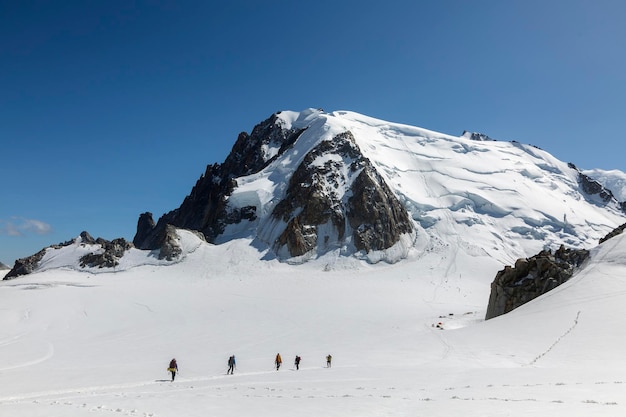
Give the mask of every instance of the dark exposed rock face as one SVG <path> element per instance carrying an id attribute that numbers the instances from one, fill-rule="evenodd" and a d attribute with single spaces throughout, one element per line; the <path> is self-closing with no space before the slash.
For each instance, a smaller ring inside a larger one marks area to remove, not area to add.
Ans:
<path id="1" fill-rule="evenodd" d="M 343 238 L 346 224 L 345 213 L 339 192 L 340 185 L 345 183 L 349 180 L 342 175 L 340 169 L 345 160 L 352 160 L 348 171 L 353 172 L 362 168 L 365 160 L 360 153 L 350 134 L 336 136 L 332 141 L 325 141 L 309 152 L 291 177 L 285 198 L 277 204 L 271 215 L 276 219 L 281 219 L 288 225 L 274 244 L 276 252 L 280 252 L 280 248 L 286 247 L 290 256 L 300 256 L 316 248 L 318 235 L 317 226 L 330 222 L 339 239 Z M 340 156 L 336 160 L 328 159 L 323 166 L 315 166 L 316 159 L 329 154 L 334 154 Z"/>
<path id="2" fill-rule="evenodd" d="M 143 241 L 149 243 L 152 250 L 158 250 L 158 258 L 171 261 L 179 257 L 182 253 L 182 249 L 180 245 L 176 228 L 170 224 L 166 224 L 164 228 L 155 228 L 155 224 L 152 218 L 152 214 L 148 212 L 141 214 L 138 224 L 137 234 L 135 238 L 139 242 Z M 203 233 L 197 232 L 198 237 L 205 242 Z M 142 234 L 145 237 L 141 238 Z"/>
<path id="3" fill-rule="evenodd" d="M 618 202 L 611 190 L 605 188 L 602 184 L 590 177 L 584 174 L 572 163 L 568 163 L 569 167 L 578 171 L 578 181 L 584 193 L 588 195 L 594 196 L 596 195 L 600 198 L 602 202 L 606 204 L 614 200 L 625 214 L 626 212 L 626 202 Z"/>
<path id="4" fill-rule="evenodd" d="M 599 242 L 600 244 L 616 236 L 623 233 L 624 229 L 626 229 L 626 223 L 619 226 L 608 234 L 605 237 L 601 238 Z"/>
<path id="5" fill-rule="evenodd" d="M 614 197 L 611 191 L 605 188 L 600 183 L 584 174 L 579 173 L 579 181 L 581 185 L 584 192 L 591 195 L 598 195 L 604 202 L 608 202 L 614 198 Z"/>
<path id="6" fill-rule="evenodd" d="M 407 213 L 367 158 L 363 156 L 350 132 L 345 132 L 327 141 L 322 142 L 308 153 L 290 179 L 285 198 L 277 204 L 272 214 L 273 218 L 282 220 L 288 225 L 274 243 L 274 248 L 277 253 L 287 252 L 290 257 L 301 256 L 316 249 L 322 252 L 342 244 L 349 226 L 352 231 L 352 241 L 357 250 L 371 251 L 387 249 L 397 242 L 401 234 L 410 232 L 414 229 Z M 344 186 L 350 186 L 351 196 L 347 197 L 343 192 Z M 320 231 L 320 226 L 331 225 Z M 326 161 L 321 165 L 316 161 Z"/>
<path id="7" fill-rule="evenodd" d="M 487 320 L 506 313 L 557 287 L 568 280 L 573 274 L 575 268 L 588 258 L 589 251 L 582 249 L 566 249 L 562 246 L 553 254 L 548 249 L 530 258 L 517 260 L 514 267 L 506 266 L 503 270 L 499 271 L 491 285 L 491 291 L 486 316 Z"/>
<path id="8" fill-rule="evenodd" d="M 238 209 L 233 209 L 227 206 L 227 198 L 232 192 L 236 185 L 234 178 L 259 172 L 294 143 L 303 131 L 302 129 L 286 129 L 281 126 L 276 114 L 255 127 L 250 135 L 241 133 L 224 163 L 209 165 L 204 174 L 196 183 L 191 192 L 185 199 L 179 208 L 164 215 L 154 224 L 151 213 L 142 214 L 138 223 L 138 229 L 133 242 L 140 249 L 157 249 L 162 247 L 165 228 L 168 224 L 181 228 L 200 231 L 208 242 L 214 242 L 216 237 L 223 232 L 227 225 L 241 222 L 243 219 L 254 220 L 256 216 L 256 207 L 245 207 Z M 269 152 L 270 148 L 277 150 L 274 154 Z"/>
<path id="9" fill-rule="evenodd" d="M 24 258 L 19 259 L 15 261 L 14 267 L 5 275 L 4 280 L 9 280 L 15 278 L 19 276 L 26 275 L 31 273 L 35 270 L 39 263 L 46 253 L 46 249 L 42 249 L 42 250 L 31 256 Z"/>
<path id="10" fill-rule="evenodd" d="M 170 225 L 167 225 L 164 232 L 160 249 L 159 254 L 159 259 L 165 259 L 169 261 L 173 260 L 181 255 L 182 249 L 179 243 L 178 238 L 176 231 L 176 228 Z"/>
<path id="11" fill-rule="evenodd" d="M 81 243 L 88 244 L 96 244 L 98 240 L 102 238 L 94 239 L 88 232 L 84 231 L 79 235 Z M 62 247 L 64 246 L 68 246 L 75 242 L 75 240 L 70 240 L 59 245 L 57 245 Z"/>
<path id="12" fill-rule="evenodd" d="M 95 252 L 85 255 L 80 258 L 80 263 L 81 267 L 113 268 L 119 265 L 119 260 L 124 254 L 128 250 L 133 247 L 133 244 L 122 238 L 114 239 L 112 242 L 98 237 L 94 242 L 102 247 L 102 253 Z"/>
<path id="13" fill-rule="evenodd" d="M 153 215 L 149 211 L 141 214 L 138 220 L 137 229 L 135 236 L 133 240 L 133 244 L 137 247 L 141 247 L 144 242 L 149 242 L 149 243 L 148 246 L 154 246 L 154 244 L 148 240 L 151 235 L 156 225 L 153 219 Z"/>
<path id="14" fill-rule="evenodd" d="M 481 133 L 475 132 L 464 131 L 462 135 L 462 137 L 468 138 L 468 139 L 476 141 L 495 141 L 495 139 L 493 139 L 486 135 Z"/>
<path id="15" fill-rule="evenodd" d="M 357 249 L 366 251 L 387 249 L 397 242 L 401 235 L 412 231 L 413 227 L 408 214 L 379 174 L 369 163 L 358 176 L 352 188 L 353 195 L 348 202 L 348 214 L 349 222 L 354 232 L 354 243 Z"/>
<path id="16" fill-rule="evenodd" d="M 120 238 L 110 241 L 101 238 L 95 239 L 87 232 L 83 231 L 79 238 L 54 245 L 43 249 L 35 254 L 28 257 L 17 260 L 12 270 L 5 276 L 5 280 L 32 273 L 38 266 L 48 249 L 57 249 L 77 243 L 92 245 L 100 245 L 101 251 L 93 252 L 80 258 L 80 265 L 83 267 L 91 267 L 108 268 L 117 266 L 119 264 L 118 260 L 122 257 L 127 250 L 133 247 L 132 243 L 126 242 L 124 238 Z"/>

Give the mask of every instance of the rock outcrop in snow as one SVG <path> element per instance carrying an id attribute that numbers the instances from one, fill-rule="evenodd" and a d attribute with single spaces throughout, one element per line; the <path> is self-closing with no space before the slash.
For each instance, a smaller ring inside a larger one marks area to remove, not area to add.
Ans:
<path id="1" fill-rule="evenodd" d="M 309 152 L 291 177 L 285 198 L 276 205 L 272 213 L 273 221 L 287 224 L 274 243 L 274 250 L 285 258 L 299 257 L 312 252 L 322 253 L 342 246 L 351 241 L 357 251 L 371 252 L 388 249 L 399 241 L 401 235 L 412 232 L 413 228 L 408 214 L 368 159 L 364 157 L 350 132 L 344 132 L 327 141 L 322 142 Z"/>
<path id="2" fill-rule="evenodd" d="M 16 260 L 13 268 L 7 273 L 3 279 L 6 280 L 12 279 L 23 275 L 27 275 L 35 271 L 41 260 L 46 252 L 45 248 L 30 256 Z"/>
<path id="3" fill-rule="evenodd" d="M 144 247 L 152 250 L 156 250 L 158 259 L 163 259 L 171 261 L 179 257 L 182 253 L 182 249 L 178 241 L 177 229 L 169 223 L 162 223 L 164 227 L 157 227 L 154 221 L 151 213 L 147 212 L 140 215 L 138 222 L 137 231 L 136 235 L 134 239 L 135 244 L 142 243 Z M 205 241 L 204 235 L 198 231 L 202 241 Z"/>
<path id="4" fill-rule="evenodd" d="M 495 139 L 493 139 L 486 135 L 478 132 L 474 132 L 464 131 L 461 137 L 463 137 L 471 140 L 480 141 L 495 141 Z"/>
<path id="5" fill-rule="evenodd" d="M 590 251 L 567 249 L 562 245 L 553 255 L 550 250 L 545 250 L 529 259 L 518 259 L 514 267 L 506 266 L 503 270 L 499 271 L 491 285 L 491 291 L 487 308 L 486 319 L 490 319 L 506 313 L 557 287 L 571 278 L 576 269 L 590 256 Z M 623 233 L 626 228 L 626 222 L 598 240 L 600 244 Z M 602 186 L 596 190 L 603 190 Z"/>
<path id="6" fill-rule="evenodd" d="M 549 250 L 545 250 L 530 258 L 517 260 L 514 267 L 506 266 L 503 270 L 499 271 L 491 285 L 491 290 L 486 315 L 487 320 L 509 312 L 518 307 L 559 286 L 571 278 L 574 272 L 589 256 L 589 251 L 585 249 L 567 249 L 562 246 L 553 253 Z"/>
<path id="7" fill-rule="evenodd" d="M 602 243 L 614 237 L 623 233 L 623 232 L 626 228 L 626 222 L 615 229 L 604 237 L 600 239 L 599 243 Z"/>
<path id="8" fill-rule="evenodd" d="M 123 238 L 117 238 L 111 241 L 101 238 L 94 239 L 85 232 L 81 233 L 81 243 L 95 245 L 99 245 L 101 249 L 82 256 L 79 260 L 81 267 L 98 268 L 113 268 L 119 265 L 119 260 L 124 256 L 125 252 L 134 247 L 132 243 L 128 242 Z"/>
<path id="9" fill-rule="evenodd" d="M 77 260 L 80 266 L 84 268 L 113 268 L 119 265 L 119 261 L 129 249 L 133 248 L 133 244 L 122 238 L 115 239 L 111 241 L 101 238 L 94 239 L 88 232 L 84 231 L 75 239 L 47 247 L 33 255 L 16 260 L 15 265 L 3 279 L 7 280 L 32 273 L 38 269 L 42 261 L 49 250 L 56 250 L 73 245 L 79 245 L 88 246 L 93 249 L 88 251 Z"/>
<path id="10" fill-rule="evenodd" d="M 607 203 L 607 204 L 614 201 L 617 201 L 612 191 L 603 186 L 600 182 L 592 178 L 580 171 L 578 169 L 574 164 L 570 163 L 569 166 L 577 171 L 578 171 L 578 180 L 585 194 L 589 196 L 598 196 L 602 202 Z M 626 202 L 622 202 L 618 204 L 626 214 Z"/>

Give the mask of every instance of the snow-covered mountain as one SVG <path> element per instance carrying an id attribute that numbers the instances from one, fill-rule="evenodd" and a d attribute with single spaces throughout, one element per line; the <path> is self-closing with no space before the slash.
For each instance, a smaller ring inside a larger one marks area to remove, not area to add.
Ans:
<path id="1" fill-rule="evenodd" d="M 593 179 L 593 172 L 586 176 L 573 165 L 558 160 L 543 150 L 516 142 L 497 142 L 484 135 L 466 132 L 459 138 L 415 127 L 388 122 L 346 111 L 329 113 L 310 109 L 302 112 L 283 111 L 256 126 L 251 135 L 242 133 L 225 163 L 210 166 L 180 207 L 165 215 L 155 224 L 151 217 L 141 219 L 134 243 L 140 248 L 157 250 L 166 224 L 202 231 L 211 243 L 221 243 L 242 237 L 251 238 L 264 255 L 295 262 L 321 257 L 356 256 L 374 262 L 382 260 L 394 262 L 404 258 L 432 253 L 464 253 L 470 256 L 488 256 L 503 264 L 560 245 L 579 248 L 595 246 L 600 238 L 625 221 L 623 206 L 614 196 L 622 196 L 626 187 L 614 180 L 606 183 L 619 188 L 612 192 Z"/>

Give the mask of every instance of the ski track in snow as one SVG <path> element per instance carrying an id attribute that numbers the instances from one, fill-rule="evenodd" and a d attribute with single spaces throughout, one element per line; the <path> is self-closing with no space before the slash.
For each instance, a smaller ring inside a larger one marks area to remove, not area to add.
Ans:
<path id="1" fill-rule="evenodd" d="M 154 417 L 171 413 L 154 411 L 155 407 L 127 406 L 126 403 L 140 403 L 145 400 L 156 399 L 164 394 L 186 393 L 212 401 L 220 399 L 236 402 L 249 399 L 274 401 L 336 399 L 358 403 L 365 400 L 388 401 L 395 403 L 403 402 L 416 406 L 423 402 L 432 403 L 444 402 L 495 403 L 521 403 L 548 404 L 581 407 L 590 412 L 606 407 L 621 409 L 625 381 L 567 382 L 555 382 L 520 384 L 499 384 L 451 386 L 437 389 L 422 387 L 387 384 L 382 386 L 368 379 L 341 381 L 343 388 L 324 386 L 328 379 L 300 381 L 291 379 L 281 382 L 274 381 L 242 382 L 232 382 L 222 385 L 200 385 L 204 381 L 219 379 L 237 379 L 236 376 L 175 381 L 129 384 L 115 386 L 95 387 L 44 393 L 35 393 L 25 396 L 0 399 L 0 406 L 5 405 L 31 404 L 40 407 L 51 407 L 52 416 L 58 410 L 73 408 L 87 413 L 96 412 L 107 414 Z M 572 399 L 571 390 L 587 392 L 577 399 Z M 303 369 L 297 372 L 307 372 Z"/>

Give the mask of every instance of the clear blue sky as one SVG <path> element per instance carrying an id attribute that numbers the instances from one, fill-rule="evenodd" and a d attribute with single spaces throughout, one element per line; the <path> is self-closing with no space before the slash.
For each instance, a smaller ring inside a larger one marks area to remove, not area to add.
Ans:
<path id="1" fill-rule="evenodd" d="M 12 266 L 16 258 L 27 256 L 48 245 L 72 239 L 85 229 L 95 237 L 133 239 L 139 214 L 150 210 L 156 218 L 180 205 L 208 164 L 223 161 L 240 131 L 247 131 L 276 111 L 321 107 L 328 111 L 347 110 L 456 135 L 464 130 L 479 131 L 495 138 L 533 144 L 580 168 L 626 169 L 624 137 L 626 81 L 626 2 L 619 0 L 532 0 L 282 1 L 142 1 L 120 0 L 84 1 L 0 1 L 0 143 L 2 147 L 0 225 L 0 261 Z"/>

